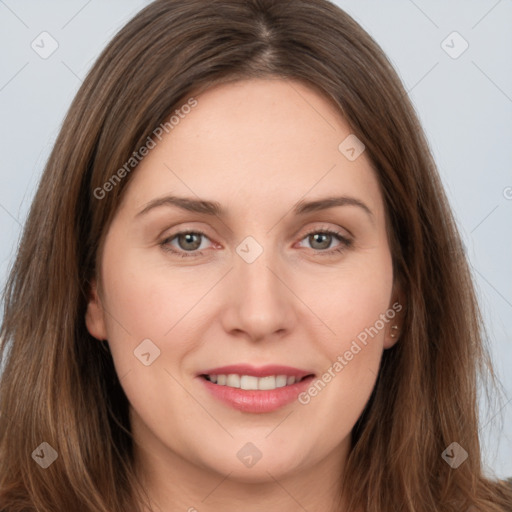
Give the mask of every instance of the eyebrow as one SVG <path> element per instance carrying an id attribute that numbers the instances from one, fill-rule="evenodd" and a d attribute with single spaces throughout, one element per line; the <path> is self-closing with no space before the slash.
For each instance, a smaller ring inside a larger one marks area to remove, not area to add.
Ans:
<path id="1" fill-rule="evenodd" d="M 173 206 L 183 210 L 202 214 L 221 217 L 226 216 L 226 212 L 218 202 L 198 199 L 174 196 L 166 196 L 150 201 L 135 217 L 139 217 L 158 207 L 165 206 Z M 364 202 L 356 198 L 348 196 L 334 196 L 311 201 L 301 200 L 293 206 L 292 210 L 295 215 L 302 215 L 339 206 L 354 206 L 362 209 L 374 222 L 374 214 Z"/>

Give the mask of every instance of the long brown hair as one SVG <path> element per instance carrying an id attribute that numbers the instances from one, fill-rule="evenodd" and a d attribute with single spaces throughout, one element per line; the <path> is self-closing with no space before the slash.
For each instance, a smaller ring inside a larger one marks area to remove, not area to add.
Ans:
<path id="1" fill-rule="evenodd" d="M 269 77 L 298 80 L 319 91 L 334 104 L 362 142 L 376 170 L 385 202 L 395 277 L 403 287 L 407 308 L 400 340 L 384 353 L 374 392 L 352 432 L 352 446 L 340 487 L 349 499 L 347 510 L 420 512 L 466 510 L 471 504 L 481 511 L 505 511 L 512 501 L 512 493 L 504 483 L 484 477 L 481 463 L 477 401 L 479 377 L 495 379 L 486 347 L 483 325 L 462 243 L 423 132 L 401 81 L 378 45 L 351 17 L 326 0 L 157 0 L 141 11 L 115 37 L 96 62 L 73 101 L 41 179 L 4 294 L 4 316 L 1 330 L 3 371 L 0 387 L 0 507 L 10 512 L 73 510 L 91 512 L 131 511 L 142 494 L 135 476 L 127 401 L 108 350 L 87 332 L 84 320 L 90 279 L 96 275 L 101 243 L 135 169 L 110 184 L 107 194 L 97 193 L 188 97 L 192 91 L 201 91 L 218 83 L 248 78 Z M 468 458 L 455 470 L 440 455 L 454 441 L 468 453 Z M 45 469 L 34 461 L 43 441 L 59 454 L 55 462 Z"/>

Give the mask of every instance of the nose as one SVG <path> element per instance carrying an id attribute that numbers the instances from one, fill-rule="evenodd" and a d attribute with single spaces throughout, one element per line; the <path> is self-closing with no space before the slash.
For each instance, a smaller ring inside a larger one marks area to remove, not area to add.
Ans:
<path id="1" fill-rule="evenodd" d="M 256 260 L 250 263 L 235 255 L 234 266 L 226 283 L 225 293 L 226 300 L 223 309 L 223 326 L 226 331 L 239 337 L 245 336 L 249 341 L 257 341 L 284 336 L 297 324 L 298 315 L 296 309 L 298 301 L 294 295 L 290 283 L 290 273 L 286 272 L 269 250 L 264 250 Z"/>

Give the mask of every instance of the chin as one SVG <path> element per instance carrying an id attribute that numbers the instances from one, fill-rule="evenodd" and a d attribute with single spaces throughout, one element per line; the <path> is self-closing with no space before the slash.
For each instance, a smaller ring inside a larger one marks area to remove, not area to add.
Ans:
<path id="1" fill-rule="evenodd" d="M 274 478 L 279 479 L 298 471 L 304 466 L 304 460 L 298 456 L 302 451 L 290 446 L 289 448 L 293 453 L 285 454 L 281 445 L 263 447 L 263 442 L 254 441 L 235 442 L 236 447 L 226 446 L 219 453 L 209 452 L 206 459 L 204 451 L 201 455 L 201 460 L 200 464 L 214 472 L 225 476 L 229 475 L 229 480 L 238 482 L 255 484 L 268 482 Z"/>

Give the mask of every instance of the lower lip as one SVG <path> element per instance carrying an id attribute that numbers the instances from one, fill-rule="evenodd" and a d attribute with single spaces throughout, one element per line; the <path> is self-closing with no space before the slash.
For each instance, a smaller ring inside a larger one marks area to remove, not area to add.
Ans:
<path id="1" fill-rule="evenodd" d="M 218 385 L 211 382 L 203 377 L 198 377 L 203 383 L 211 394 L 216 398 L 234 408 L 243 412 L 256 413 L 261 413 L 272 412 L 291 403 L 296 400 L 299 394 L 307 389 L 314 377 L 315 376 L 308 376 L 299 382 L 272 390 L 245 390 L 222 385 Z"/>

